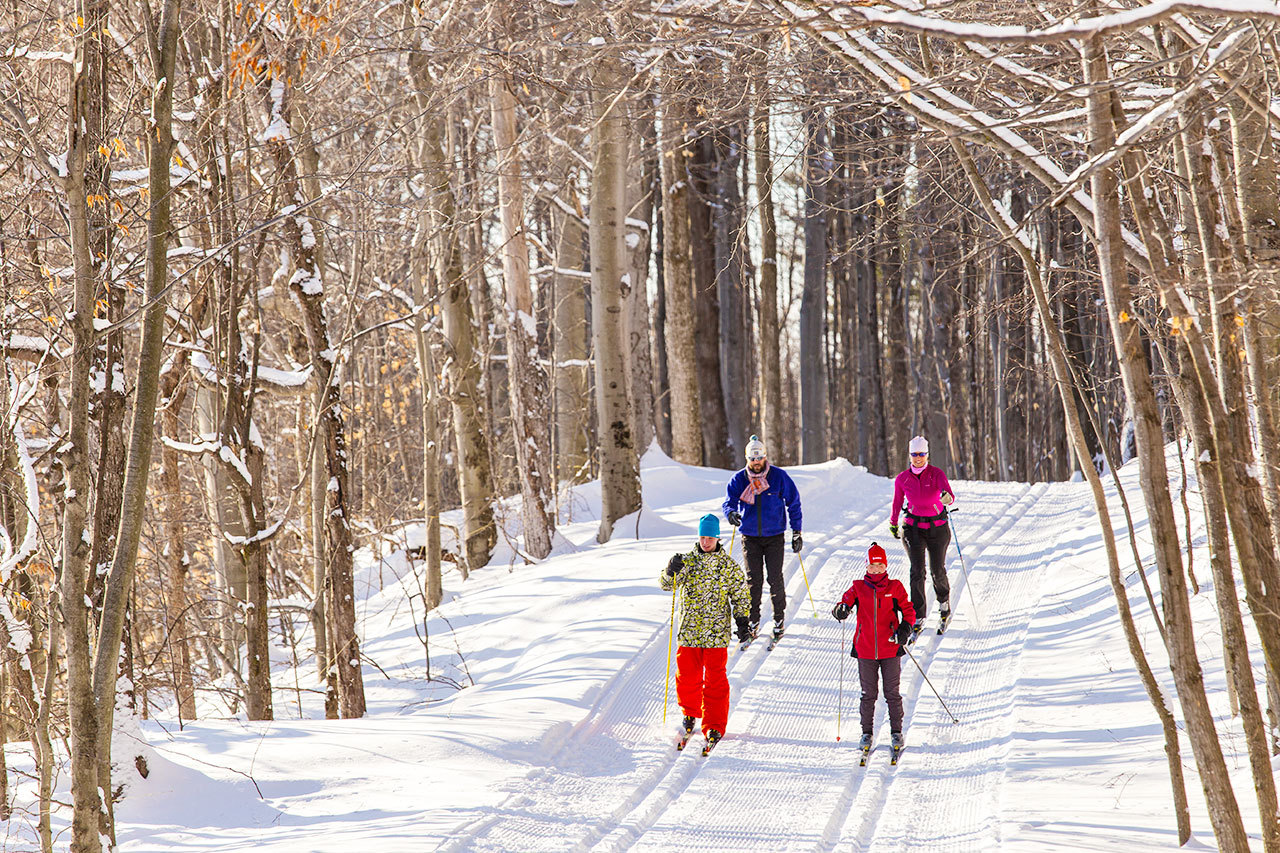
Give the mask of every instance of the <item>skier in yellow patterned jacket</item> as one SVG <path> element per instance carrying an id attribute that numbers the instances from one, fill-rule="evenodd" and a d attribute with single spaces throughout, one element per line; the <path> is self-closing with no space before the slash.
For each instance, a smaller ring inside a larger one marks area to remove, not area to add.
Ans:
<path id="1" fill-rule="evenodd" d="M 673 556 L 661 575 L 661 587 L 665 590 L 679 589 L 681 593 L 679 644 L 677 655 L 676 693 L 684 715 L 682 723 L 686 739 L 693 732 L 697 720 L 701 717 L 708 750 L 723 736 L 727 722 L 729 703 L 729 683 L 727 677 L 727 647 L 730 640 L 731 614 L 736 625 L 739 641 L 747 640 L 750 594 L 744 571 L 724 550 L 719 538 L 719 517 L 709 512 L 699 520 L 699 542 L 693 550 Z"/>

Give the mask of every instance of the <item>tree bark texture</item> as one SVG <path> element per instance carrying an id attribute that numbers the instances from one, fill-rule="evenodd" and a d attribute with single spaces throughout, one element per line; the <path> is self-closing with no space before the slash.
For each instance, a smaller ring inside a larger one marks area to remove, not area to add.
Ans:
<path id="1" fill-rule="evenodd" d="M 516 128 L 515 99 L 503 75 L 495 74 L 489 81 L 490 107 L 497 153 L 502 257 L 507 302 L 505 312 L 510 406 L 515 452 L 523 506 L 524 544 L 530 556 L 540 560 L 550 553 L 554 526 L 548 510 L 549 490 L 544 454 L 547 443 L 547 378 L 539 362 L 535 316 L 529 278 L 529 265 L 524 222 L 521 164 Z"/>
<path id="2" fill-rule="evenodd" d="M 595 355 L 595 376 L 602 508 L 597 542 L 609 541 L 616 520 L 640 508 L 639 460 L 632 429 L 633 422 L 628 387 L 625 293 L 630 287 L 626 281 L 628 258 L 624 240 L 626 232 L 627 124 L 626 107 L 621 88 L 624 78 L 619 68 L 605 61 L 593 73 L 592 117 L 593 123 L 590 217 L 590 246 L 592 301 L 592 336 Z"/>

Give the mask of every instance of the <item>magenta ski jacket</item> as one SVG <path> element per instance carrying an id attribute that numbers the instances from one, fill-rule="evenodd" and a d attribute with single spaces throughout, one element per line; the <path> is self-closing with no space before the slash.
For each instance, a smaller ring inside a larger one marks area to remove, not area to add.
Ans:
<path id="1" fill-rule="evenodd" d="M 900 473 L 895 480 L 890 523 L 896 525 L 905 500 L 906 517 L 903 523 L 925 529 L 946 524 L 946 517 L 940 497 L 943 492 L 954 493 L 944 472 L 936 466 L 927 465 L 919 475 L 909 468 Z"/>

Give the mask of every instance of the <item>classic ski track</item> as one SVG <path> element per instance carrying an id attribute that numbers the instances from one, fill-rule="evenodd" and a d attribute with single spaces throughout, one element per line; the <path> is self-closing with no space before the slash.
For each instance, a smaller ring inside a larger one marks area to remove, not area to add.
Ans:
<path id="1" fill-rule="evenodd" d="M 818 619 L 813 621 L 807 598 L 799 602 L 790 587 L 792 630 L 760 668 L 761 677 L 740 688 L 728 737 L 680 790 L 671 792 L 647 814 L 640 814 L 599 849 L 674 850 L 748 850 L 831 849 L 856 795 L 867 798 L 872 826 L 885 801 L 883 777 L 889 773 L 888 748 L 875 751 L 867 767 L 857 766 L 857 668 L 846 661 L 842 733 L 849 745 L 841 761 L 841 747 L 833 742 L 836 718 L 838 649 L 842 644 L 840 627 L 826 616 L 825 609 L 862 570 L 865 541 L 857 534 L 845 538 L 836 572 L 824 571 L 831 559 L 810 576 Z M 1006 529 L 1024 515 L 1037 496 L 1030 487 L 1017 494 L 996 496 L 1004 505 L 979 514 Z M 904 700 L 909 710 L 915 707 L 921 678 L 904 675 Z M 960 604 L 963 584 L 953 583 L 953 600 L 958 608 L 952 631 L 964 624 L 967 609 Z M 890 559 L 893 576 L 906 578 L 906 561 L 900 551 Z M 884 525 L 884 510 L 874 515 L 871 532 Z M 782 813 L 761 806 L 772 802 L 787 803 Z M 862 784 L 862 776 L 869 773 L 881 783 Z M 846 630 L 842 650 L 845 655 L 852 635 Z M 908 751 L 898 773 L 918 750 Z"/>
<path id="2" fill-rule="evenodd" d="M 895 769 L 882 762 L 879 784 L 859 787 L 836 851 L 885 851 L 906 850 L 987 851 L 999 848 L 998 801 L 1014 720 L 1021 651 L 1031 616 L 1039 604 L 1042 575 L 1046 567 L 1034 536 L 1006 535 L 1029 516 L 1051 515 L 1060 499 L 1043 483 L 1025 494 L 1018 509 L 976 538 L 968 525 L 958 531 L 969 539 L 966 560 L 976 575 L 974 593 L 986 606 L 988 618 L 983 624 L 956 626 L 948 631 L 964 631 L 963 641 L 934 646 L 929 656 L 919 661 L 964 727 L 965 750 L 949 748 L 962 734 L 917 673 L 908 698 L 908 749 Z M 920 836 L 911 815 L 930 814 L 932 826 L 947 826 L 946 834 Z"/>
<path id="3" fill-rule="evenodd" d="M 547 763 L 530 771 L 503 802 L 455 828 L 435 849 L 442 851 L 523 850 L 587 850 L 623 823 L 634 810 L 653 807 L 655 792 L 684 787 L 706 759 L 700 755 L 701 738 L 695 736 L 683 753 L 674 751 L 674 731 L 679 719 L 667 713 L 672 736 L 655 741 L 652 720 L 661 718 L 668 635 L 667 625 L 660 626 L 646 644 L 607 681 L 591 710 L 566 735 Z M 884 523 L 882 507 L 851 518 L 846 526 L 812 547 L 807 568 L 811 579 L 831 556 L 814 561 L 816 554 L 835 554 L 846 547 L 853 531 Z M 737 699 L 762 665 L 766 654 L 763 645 L 753 645 L 745 653 L 730 652 L 731 695 Z M 618 764 L 617 756 L 626 755 L 624 764 L 637 768 L 631 794 L 618 802 L 616 780 L 606 786 L 597 781 Z M 789 612 L 794 613 L 797 585 L 803 598 L 804 582 L 797 561 L 787 560 Z M 741 560 L 740 543 L 735 548 L 735 559 Z M 719 744 L 715 756 L 726 744 Z"/>

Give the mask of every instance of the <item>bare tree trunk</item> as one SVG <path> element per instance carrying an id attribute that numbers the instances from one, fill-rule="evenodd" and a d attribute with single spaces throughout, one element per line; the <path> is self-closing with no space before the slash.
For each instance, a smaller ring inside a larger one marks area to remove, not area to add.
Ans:
<path id="1" fill-rule="evenodd" d="M 1036 310 L 1046 337 L 1047 351 L 1062 402 L 1068 437 L 1092 492 L 1108 560 L 1109 578 L 1129 650 L 1149 699 L 1161 723 L 1164 738 L 1180 844 L 1185 844 L 1191 837 L 1191 824 L 1176 721 L 1168 707 L 1158 682 L 1142 648 L 1123 579 L 1106 495 L 1091 453 L 1074 400 L 1076 387 L 1061 329 L 1054 317 L 1043 278 L 1029 247 L 1023 244 L 996 209 L 985 182 L 961 142 L 953 138 L 951 145 L 990 220 L 998 225 L 1006 241 L 1020 256 L 1034 295 Z"/>
<path id="2" fill-rule="evenodd" d="M 761 260 L 759 270 L 760 301 L 759 310 L 759 397 L 762 410 L 760 421 L 766 443 L 781 440 L 781 414 L 782 400 L 779 358 L 779 324 L 777 298 L 777 276 L 778 266 L 777 229 L 774 212 L 770 117 L 767 100 L 760 98 L 753 124 L 755 173 L 761 236 Z"/>
<path id="3" fill-rule="evenodd" d="M 323 404 L 316 415 L 317 451 L 324 454 L 327 475 L 326 538 L 329 648 L 339 687 L 339 711 L 343 718 L 362 718 L 366 710 L 359 639 L 357 635 L 353 570 L 354 543 L 349 520 L 349 496 L 348 445 L 336 372 L 335 351 L 325 318 L 323 272 L 317 260 L 310 216 L 302 209 L 282 219 L 295 269 L 289 281 L 289 293 L 300 310 L 314 379 L 321 385 Z M 277 133 L 267 143 L 279 172 L 283 198 L 300 209 L 306 203 L 289 137 Z M 286 87 L 271 106 L 287 123 L 292 115 L 291 91 Z"/>
<path id="4" fill-rule="evenodd" d="M 626 367 L 625 302 L 627 259 L 624 238 L 626 232 L 627 118 L 622 86 L 625 77 L 611 59 L 600 59 L 592 76 L 593 153 L 590 210 L 590 247 L 592 294 L 592 337 L 595 354 L 596 404 L 600 435 L 601 521 L 597 542 L 610 540 L 616 520 L 641 508 L 638 453 L 634 441 Z"/>
<path id="5" fill-rule="evenodd" d="M 694 343 L 697 362 L 698 397 L 703 443 L 703 464 L 724 469 L 735 463 L 730 448 L 725 388 L 722 381 L 721 313 L 716 263 L 715 232 L 712 223 L 716 183 L 714 179 L 715 156 L 710 136 L 704 133 L 698 135 L 691 146 L 692 156 L 689 161 L 690 192 L 688 198 L 694 315 Z"/>
<path id="6" fill-rule="evenodd" d="M 752 339 L 747 321 L 748 298 L 743 251 L 745 246 L 743 202 L 739 179 L 745 144 L 745 121 L 735 115 L 725 126 L 718 128 L 712 139 L 715 156 L 714 202 L 712 219 L 716 257 L 715 276 L 720 306 L 718 336 L 721 354 L 720 374 L 732 460 L 743 457 L 749 432 L 759 431 L 750 427 L 751 388 L 748 372 Z"/>
<path id="7" fill-rule="evenodd" d="M 823 335 L 826 312 L 827 213 L 826 196 L 827 172 L 824 116 L 819 110 L 811 108 L 805 112 L 806 141 L 806 168 L 804 236 L 805 243 L 804 288 L 800 312 L 800 375 L 801 463 L 823 462 L 827 455 L 826 404 L 827 400 Z"/>
<path id="8" fill-rule="evenodd" d="M 1094 228 L 1102 280 L 1112 332 L 1127 395 L 1133 405 L 1140 466 L 1140 478 L 1149 515 L 1160 575 L 1172 670 L 1218 843 L 1224 851 L 1246 853 L 1248 843 L 1207 698 L 1191 625 L 1191 615 L 1163 453 L 1164 437 L 1137 324 L 1121 320 L 1134 309 L 1125 269 L 1118 186 L 1112 165 L 1094 170 L 1091 189 L 1095 204 Z M 1113 149 L 1116 136 L 1108 101 L 1109 70 L 1099 35 L 1084 39 L 1084 78 L 1091 87 L 1087 100 L 1092 157 Z"/>
<path id="9" fill-rule="evenodd" d="M 588 348 L 585 292 L 589 275 L 584 269 L 585 228 L 577 214 L 554 206 L 553 213 L 557 236 L 554 260 L 554 360 L 556 443 L 558 467 L 557 481 L 585 478 L 590 452 L 586 419 L 581 416 L 588 397 Z M 579 203 L 570 178 L 561 191 L 570 196 L 561 200 Z"/>
<path id="10" fill-rule="evenodd" d="M 494 74 L 488 83 L 495 145 L 499 162 L 498 173 L 502 255 L 507 301 L 505 316 L 511 415 L 515 450 L 522 499 L 525 548 L 533 558 L 542 559 L 550 553 L 554 526 L 548 510 L 548 485 L 543 454 L 547 445 L 547 381 L 538 359 L 536 326 L 530 282 L 524 220 L 522 182 L 516 128 L 515 99 L 502 74 Z"/>
<path id="11" fill-rule="evenodd" d="M 425 307 L 428 303 L 426 284 L 430 277 L 429 261 L 426 250 L 430 226 L 429 212 L 420 216 L 418 233 L 412 258 L 411 282 L 414 304 L 424 308 L 415 312 L 413 320 L 421 399 L 422 439 L 423 510 L 425 525 L 425 560 L 426 564 L 425 607 L 428 611 L 438 607 L 443 597 L 441 562 L 440 494 L 438 436 L 436 416 L 435 367 L 430 345 Z"/>
<path id="12" fill-rule="evenodd" d="M 687 160 L 690 156 L 688 103 L 679 81 L 684 71 L 672 62 L 664 71 L 660 157 L 662 168 L 663 263 L 666 319 L 667 364 L 670 383 L 669 401 L 671 414 L 672 458 L 686 464 L 700 465 L 704 459 L 694 331 L 694 317 L 688 196 L 690 191 Z"/>
<path id="13" fill-rule="evenodd" d="M 196 719 L 195 689 L 192 674 L 188 633 L 186 582 L 190 564 L 184 537 L 184 502 L 180 474 L 180 454 L 176 449 L 166 446 L 162 450 L 161 482 L 166 516 L 164 523 L 167 558 L 165 616 L 170 650 L 169 654 L 180 723 Z M 179 414 L 187 397 L 186 386 L 181 385 L 177 371 L 171 369 L 163 378 L 163 433 L 176 439 L 180 429 Z"/>
<path id="14" fill-rule="evenodd" d="M 121 643 L 134 582 L 154 440 L 155 415 L 163 353 L 168 286 L 168 245 L 170 237 L 170 163 L 174 143 L 172 131 L 173 75 L 179 27 L 178 0 L 166 0 L 161 8 L 158 28 L 148 46 L 155 83 L 151 103 L 151 123 L 147 135 L 148 185 L 150 204 L 148 219 L 143 319 L 135 386 L 135 401 L 124 478 L 119 530 L 105 591 L 93 673 L 93 689 L 98 715 L 99 781 L 103 791 L 111 792 L 111 744 Z M 108 829 L 114 845 L 115 829 L 113 818 Z M 129 764 L 137 764 L 137 754 Z"/>
<path id="15" fill-rule="evenodd" d="M 462 576 L 487 564 L 498 539 L 493 511 L 494 487 L 491 456 L 486 431 L 487 411 L 475 343 L 476 333 L 470 283 L 462 265 L 461 230 L 457 221 L 455 197 L 446 172 L 439 123 L 430 120 L 424 124 L 421 152 L 430 193 L 433 242 L 432 256 L 441 289 L 441 307 L 444 337 L 449 351 L 444 368 L 458 458 L 457 469 L 463 514 L 464 562 Z M 431 83 L 426 68 L 415 61 L 412 66 L 419 99 L 427 97 Z"/>
<path id="16" fill-rule="evenodd" d="M 643 454 L 655 437 L 654 367 L 651 351 L 652 332 L 648 298 L 648 280 L 657 165 L 656 141 L 654 137 L 654 115 L 647 110 L 633 125 L 631 148 L 627 160 L 625 237 L 628 265 L 624 302 L 625 328 L 629 347 L 624 357 L 628 370 L 628 393 L 632 415 L 633 440 L 637 453 Z"/>
<path id="17" fill-rule="evenodd" d="M 86 180 L 86 155 L 104 142 L 88 136 L 86 117 L 104 108 L 105 94 L 90 76 L 98 45 L 93 41 L 104 22 L 90 17 L 76 42 L 70 94 L 67 170 L 64 186 L 73 264 L 73 305 L 65 325 L 72 342 L 69 364 L 67 425 L 59 455 L 63 470 L 64 494 L 60 578 L 63 620 L 66 642 L 66 691 L 70 729 L 71 787 L 73 810 L 70 844 L 79 853 L 98 853 L 104 817 L 98 782 L 99 734 L 94 694 L 89 612 L 86 602 L 91 546 L 85 537 L 92 484 L 89 460 L 89 408 L 95 340 L 93 317 L 99 272 L 92 256 Z"/>

